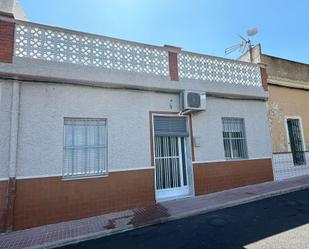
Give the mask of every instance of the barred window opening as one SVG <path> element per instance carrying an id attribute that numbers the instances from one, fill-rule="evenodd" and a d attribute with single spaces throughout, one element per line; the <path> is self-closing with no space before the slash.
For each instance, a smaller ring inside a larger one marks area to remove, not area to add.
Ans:
<path id="1" fill-rule="evenodd" d="M 63 177 L 77 177 L 101 175 L 107 174 L 107 133 L 106 120 L 102 119 L 91 119 L 69 118 L 65 118 L 64 123 L 64 162 Z"/>
<path id="2" fill-rule="evenodd" d="M 226 159 L 243 159 L 248 158 L 247 144 L 245 131 L 244 120 L 241 118 L 222 118 L 223 128 L 223 139 L 225 155 Z"/>

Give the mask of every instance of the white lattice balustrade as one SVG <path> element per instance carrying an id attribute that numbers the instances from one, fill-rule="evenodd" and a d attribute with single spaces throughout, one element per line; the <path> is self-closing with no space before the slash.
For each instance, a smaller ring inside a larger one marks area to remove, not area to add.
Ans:
<path id="1" fill-rule="evenodd" d="M 179 72 L 180 78 L 189 79 L 199 80 L 203 80 L 226 83 L 246 85 L 258 87 L 262 86 L 260 73 L 260 69 L 257 65 L 236 61 L 229 60 L 221 58 L 195 54 L 183 52 L 179 54 Z"/>
<path id="2" fill-rule="evenodd" d="M 165 50 L 149 46 L 126 42 L 104 37 L 94 36 L 80 33 L 68 32 L 43 26 L 23 23 L 16 24 L 15 39 L 15 56 L 52 61 L 79 64 L 87 66 L 94 66 L 103 68 L 129 71 L 159 75 L 168 76 L 168 54 Z"/>
<path id="3" fill-rule="evenodd" d="M 72 31 L 30 23 L 22 22 L 17 22 L 15 30 L 15 56 L 36 59 L 65 63 L 70 63 L 103 68 L 164 76 L 169 76 L 168 63 L 168 52 L 163 48 L 99 36 Z M 257 65 L 215 57 L 190 53 L 188 52 L 181 52 L 178 56 L 179 75 L 180 79 L 188 79 L 235 84 L 247 86 L 262 87 L 259 68 Z"/>

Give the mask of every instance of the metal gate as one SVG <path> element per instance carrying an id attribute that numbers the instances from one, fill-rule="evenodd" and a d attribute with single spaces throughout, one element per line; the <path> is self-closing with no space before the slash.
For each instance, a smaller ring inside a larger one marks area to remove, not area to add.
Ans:
<path id="1" fill-rule="evenodd" d="M 154 116 L 154 150 L 155 172 L 156 198 L 159 201 L 176 198 L 181 196 L 185 196 L 189 194 L 188 171 L 188 165 L 190 165 L 188 158 L 191 158 L 187 148 L 188 144 L 187 142 L 189 134 L 187 127 L 187 121 L 186 117 L 180 116 Z"/>
<path id="2" fill-rule="evenodd" d="M 289 137 L 291 150 L 293 158 L 294 165 L 302 165 L 306 164 L 305 154 L 303 146 L 302 133 L 301 135 L 300 124 L 299 119 L 287 119 L 287 124 Z"/>
<path id="3" fill-rule="evenodd" d="M 163 199 L 170 198 L 187 195 L 189 194 L 186 159 L 185 137 L 169 136 L 155 136 L 155 156 L 156 178 L 156 191 L 157 199 Z"/>

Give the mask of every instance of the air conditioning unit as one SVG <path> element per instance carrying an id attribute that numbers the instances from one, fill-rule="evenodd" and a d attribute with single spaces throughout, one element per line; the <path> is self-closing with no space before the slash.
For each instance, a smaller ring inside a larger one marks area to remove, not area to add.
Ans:
<path id="1" fill-rule="evenodd" d="M 182 91 L 180 95 L 180 106 L 182 111 L 191 111 L 193 112 L 206 110 L 206 92 L 200 91 Z"/>

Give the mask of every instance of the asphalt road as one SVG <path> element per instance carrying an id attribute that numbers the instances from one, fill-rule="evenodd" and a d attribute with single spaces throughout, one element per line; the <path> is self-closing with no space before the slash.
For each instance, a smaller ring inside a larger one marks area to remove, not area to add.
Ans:
<path id="1" fill-rule="evenodd" d="M 259 248 L 272 249 L 286 248 L 291 249 L 300 249 L 309 248 L 309 190 L 304 190 L 243 205 L 206 214 L 143 228 L 99 239 L 84 242 L 70 246 L 62 247 L 68 249 L 118 249 L 122 248 L 129 249 L 204 249 L 233 249 L 242 248 L 255 249 Z"/>

